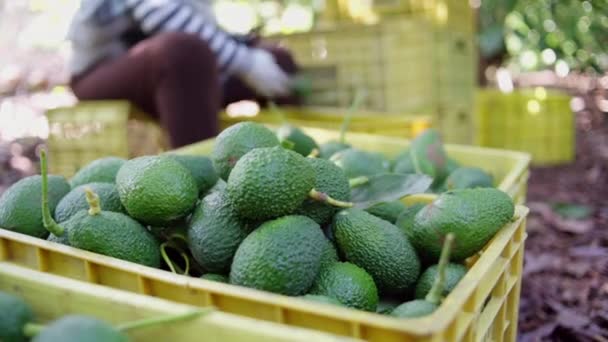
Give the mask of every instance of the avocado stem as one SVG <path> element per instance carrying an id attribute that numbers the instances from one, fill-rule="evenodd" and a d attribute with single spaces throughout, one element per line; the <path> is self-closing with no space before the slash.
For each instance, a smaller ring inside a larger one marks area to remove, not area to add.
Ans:
<path id="1" fill-rule="evenodd" d="M 358 89 L 355 94 L 352 103 L 345 116 L 340 129 L 339 142 L 343 144 L 345 143 L 345 136 L 351 121 L 352 117 L 352 113 L 357 110 L 365 98 L 363 89 Z"/>
<path id="2" fill-rule="evenodd" d="M 41 177 L 42 177 L 42 214 L 43 226 L 51 233 L 56 236 L 62 236 L 66 230 L 62 226 L 58 225 L 51 215 L 48 202 L 48 175 L 47 156 L 45 150 L 41 150 L 40 153 Z"/>
<path id="3" fill-rule="evenodd" d="M 87 202 L 89 205 L 89 209 L 88 211 L 89 215 L 93 216 L 97 215 L 102 212 L 101 211 L 99 196 L 89 187 L 84 188 L 85 193 Z"/>
<path id="4" fill-rule="evenodd" d="M 451 248 L 455 237 L 453 233 L 448 233 L 445 237 L 438 265 L 438 272 L 432 287 L 431 289 L 425 298 L 425 300 L 429 302 L 437 305 L 441 302 L 444 289 L 445 285 L 445 274 L 447 266 L 450 256 Z"/>
<path id="5" fill-rule="evenodd" d="M 314 148 L 307 157 L 308 158 L 317 158 L 320 152 L 319 149 L 315 148 Z"/>
<path id="6" fill-rule="evenodd" d="M 361 176 L 357 177 L 349 179 L 349 184 L 350 188 L 354 188 L 365 184 L 369 182 L 369 178 L 365 176 Z"/>
<path id="7" fill-rule="evenodd" d="M 151 326 L 162 324 L 169 323 L 191 319 L 198 317 L 204 314 L 207 314 L 213 311 L 215 309 L 212 307 L 206 307 L 208 308 L 194 310 L 186 313 L 165 315 L 158 317 L 148 318 L 136 321 L 121 324 L 115 327 L 118 331 L 128 331 L 135 330 Z"/>
<path id="8" fill-rule="evenodd" d="M 26 337 L 31 338 L 39 334 L 46 326 L 42 324 L 33 323 L 29 322 L 31 323 L 26 323 L 23 327 L 23 333 Z"/>
<path id="9" fill-rule="evenodd" d="M 184 275 L 188 275 L 190 268 L 190 260 L 186 254 L 178 247 L 174 245 L 170 241 L 166 241 L 160 245 L 160 250 L 162 259 L 163 259 L 170 269 L 172 273 L 176 274 L 180 273 Z M 177 265 L 175 265 L 166 252 L 166 247 L 171 247 L 178 251 L 180 255 L 183 259 L 185 263 L 185 269 L 183 270 Z"/>
<path id="10" fill-rule="evenodd" d="M 295 148 L 295 143 L 294 143 L 291 141 L 286 139 L 282 141 L 281 142 L 281 147 L 282 147 L 289 150 L 293 150 L 294 146 Z"/>
<path id="11" fill-rule="evenodd" d="M 309 193 L 309 197 L 314 200 L 321 202 L 323 202 L 336 207 L 345 208 L 349 208 L 353 206 L 353 202 L 346 202 L 334 199 L 328 195 L 322 192 L 317 191 L 316 189 L 312 189 Z"/>

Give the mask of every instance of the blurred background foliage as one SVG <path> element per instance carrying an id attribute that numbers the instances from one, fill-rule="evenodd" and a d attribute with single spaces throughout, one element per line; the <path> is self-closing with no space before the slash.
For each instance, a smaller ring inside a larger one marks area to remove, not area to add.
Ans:
<path id="1" fill-rule="evenodd" d="M 608 67 L 608 0 L 533 0 L 482 0 L 479 10 L 479 47 L 482 58 L 492 61 L 505 63 L 522 71 L 529 71 L 552 68 L 560 75 L 567 74 L 570 69 L 585 72 L 604 73 Z"/>

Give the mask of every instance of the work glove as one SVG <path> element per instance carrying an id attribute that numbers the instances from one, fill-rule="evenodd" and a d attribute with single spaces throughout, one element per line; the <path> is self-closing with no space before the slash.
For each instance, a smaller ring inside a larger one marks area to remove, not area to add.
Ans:
<path id="1" fill-rule="evenodd" d="M 257 48 L 252 48 L 249 68 L 240 75 L 242 80 L 257 93 L 263 97 L 272 98 L 289 95 L 291 87 L 291 79 L 289 75 L 284 72 L 276 62 L 272 54 L 265 50 Z"/>

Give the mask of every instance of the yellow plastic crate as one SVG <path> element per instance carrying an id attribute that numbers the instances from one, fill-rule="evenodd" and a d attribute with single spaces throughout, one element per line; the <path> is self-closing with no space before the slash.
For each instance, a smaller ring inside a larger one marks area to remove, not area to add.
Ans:
<path id="1" fill-rule="evenodd" d="M 479 90 L 477 98 L 476 112 L 477 120 L 476 145 L 524 151 L 532 154 L 532 164 L 547 165 L 565 163 L 573 161 L 575 155 L 576 133 L 574 116 L 570 106 L 570 97 L 566 94 L 540 87 L 533 89 L 522 89 L 506 94 L 496 90 L 485 89 Z"/>
<path id="2" fill-rule="evenodd" d="M 271 110 L 262 110 L 253 116 L 249 113 L 234 111 L 220 115 L 220 125 L 222 129 L 243 121 L 253 121 L 265 124 L 281 124 L 284 119 L 289 123 L 299 127 L 313 127 L 332 130 L 339 130 L 342 124 L 346 110 L 337 108 L 291 107 L 285 107 L 280 109 L 285 118 Z M 428 128 L 432 127 L 433 122 L 431 116 L 418 116 L 383 113 L 368 111 L 359 111 L 352 114 L 348 132 L 361 132 L 380 135 L 407 138 L 411 138 Z"/>
<path id="3" fill-rule="evenodd" d="M 188 312 L 196 309 L 196 307 L 147 296 L 65 278 L 46 272 L 41 272 L 18 266 L 9 262 L 0 262 L 0 290 L 23 298 L 30 306 L 38 323 L 46 323 L 70 314 L 89 315 L 113 324 L 118 324 L 141 319 Z M 169 341 L 192 342 L 206 341 L 281 342 L 299 341 L 303 342 L 314 341 L 344 341 L 344 338 L 307 329 L 288 327 L 275 323 L 247 318 L 215 310 L 201 317 L 133 331 L 127 333 L 132 341 Z"/>
<path id="4" fill-rule="evenodd" d="M 525 236 L 525 219 L 529 209 L 517 205 L 515 220 L 502 228 L 473 262 L 468 273 L 435 313 L 420 319 L 405 320 L 337 307 L 331 307 L 261 291 L 187 277 L 111 258 L 0 229 L 0 260 L 57 275 L 198 306 L 212 305 L 221 311 L 268 321 L 372 341 L 515 341 L 517 330 L 517 319 Z M 528 156 L 521 153 L 452 145 L 447 145 L 448 154 L 464 164 L 481 166 L 495 175 L 499 187 L 521 202 L 525 196 Z M 356 133 L 347 136 L 350 143 L 361 148 L 383 152 L 393 157 L 408 144 L 407 140 Z M 175 151 L 179 153 L 209 153 L 213 145 L 213 139 Z M 320 142 L 336 138 L 338 132 L 306 128 L 306 132 Z M 435 195 L 407 196 L 404 201 L 409 204 L 416 202 L 429 203 Z"/>
<path id="5" fill-rule="evenodd" d="M 50 158 L 50 173 L 71 177 L 80 168 L 93 160 L 107 156 L 114 156 L 128 158 L 149 154 L 156 154 L 168 148 L 164 132 L 158 124 L 132 105 L 128 101 L 112 100 L 110 101 L 84 101 L 69 107 L 61 107 L 47 111 L 46 115 L 49 122 L 49 136 L 47 142 Z"/>
<path id="6" fill-rule="evenodd" d="M 292 52 L 302 71 L 311 81 L 311 91 L 304 103 L 309 106 L 347 107 L 358 90 L 364 90 L 367 96 L 361 108 L 373 111 L 422 115 L 431 115 L 439 125 L 444 118 L 454 114 L 453 110 L 443 110 L 440 115 L 440 107 L 450 107 L 456 99 L 460 107 L 465 107 L 465 120 L 455 129 L 466 133 L 452 136 L 450 130 L 442 130 L 448 142 L 472 144 L 473 126 L 473 105 L 476 80 L 477 56 L 474 34 L 439 27 L 426 18 L 402 17 L 397 19 L 386 20 L 374 25 L 339 24 L 310 32 L 269 37 L 268 39 L 286 47 Z"/>

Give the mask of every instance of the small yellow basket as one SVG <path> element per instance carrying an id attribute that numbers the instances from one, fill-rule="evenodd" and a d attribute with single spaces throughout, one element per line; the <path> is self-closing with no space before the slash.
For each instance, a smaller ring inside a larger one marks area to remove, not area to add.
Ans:
<path id="1" fill-rule="evenodd" d="M 198 309 L 192 306 L 79 281 L 58 276 L 51 273 L 36 271 L 8 262 L 0 262 L 0 290 L 24 299 L 32 309 L 37 323 L 46 323 L 67 315 L 74 314 L 92 316 L 112 324 L 119 324 L 141 319 L 157 317 L 164 315 L 185 313 Z M 329 342 L 345 341 L 345 338 L 306 329 L 287 327 L 275 323 L 257 320 L 214 310 L 199 317 L 169 324 L 164 324 L 128 332 L 130 339 L 135 342 L 146 341 L 164 341 L 197 342 L 201 341 L 260 342 L 322 341 Z"/>
<path id="2" fill-rule="evenodd" d="M 117 101 L 82 101 L 73 106 L 58 108 L 47 111 L 46 115 L 49 122 L 49 136 L 47 142 L 50 159 L 50 172 L 69 177 L 91 161 L 102 157 L 111 156 L 127 158 L 149 154 L 156 154 L 168 148 L 166 136 L 158 124 L 127 101 L 115 100 Z"/>
<path id="3" fill-rule="evenodd" d="M 476 145 L 516 150 L 528 152 L 532 155 L 532 163 L 538 165 L 550 165 L 570 162 L 574 160 L 576 139 L 575 134 L 575 121 L 573 113 L 570 107 L 570 97 L 565 93 L 540 88 L 516 90 L 511 93 L 503 93 L 497 90 L 484 89 L 478 92 L 476 113 L 477 119 Z"/>

